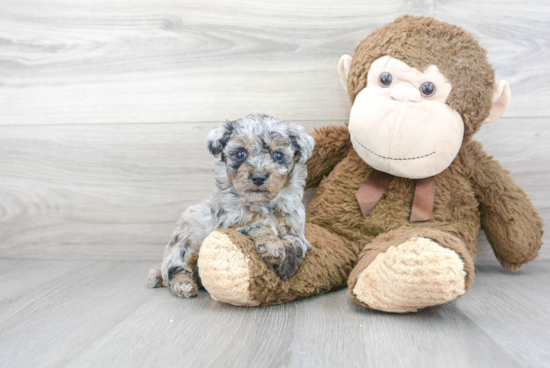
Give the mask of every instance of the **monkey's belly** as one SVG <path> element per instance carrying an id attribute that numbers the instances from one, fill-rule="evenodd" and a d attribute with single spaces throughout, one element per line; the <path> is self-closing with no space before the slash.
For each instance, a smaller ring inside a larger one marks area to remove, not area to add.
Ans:
<path id="1" fill-rule="evenodd" d="M 476 198 L 467 178 L 452 176 L 453 170 L 446 170 L 436 177 L 436 189 L 433 214 L 431 221 L 409 223 L 415 186 L 415 180 L 395 177 L 380 200 L 365 219 L 362 215 L 355 194 L 372 169 L 365 164 L 357 155 L 350 152 L 349 156 L 337 165 L 330 175 L 321 182 L 314 197 L 307 210 L 307 221 L 325 228 L 335 234 L 340 236 L 358 250 L 382 233 L 405 226 L 433 227 L 452 233 L 465 241 L 469 249 L 475 252 L 480 224 L 479 203 Z"/>

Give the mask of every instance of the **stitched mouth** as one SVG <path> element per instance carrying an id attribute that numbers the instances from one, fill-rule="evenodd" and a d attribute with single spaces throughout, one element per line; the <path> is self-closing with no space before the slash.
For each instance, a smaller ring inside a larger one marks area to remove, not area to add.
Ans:
<path id="1" fill-rule="evenodd" d="M 436 151 L 430 153 L 425 155 L 415 157 L 405 158 L 397 158 L 387 157 L 379 154 L 371 150 L 365 146 L 354 137 L 354 140 L 361 146 L 368 151 L 375 155 L 384 159 L 393 160 L 412 160 L 424 158 L 432 155 L 436 153 Z"/>
<path id="2" fill-rule="evenodd" d="M 249 190 L 249 192 L 258 193 L 263 193 L 267 192 L 267 190 L 255 189 L 253 190 Z"/>

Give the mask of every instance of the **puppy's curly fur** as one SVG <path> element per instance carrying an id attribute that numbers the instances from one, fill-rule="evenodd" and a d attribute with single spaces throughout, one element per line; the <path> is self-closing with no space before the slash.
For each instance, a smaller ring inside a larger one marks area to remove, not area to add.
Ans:
<path id="1" fill-rule="evenodd" d="M 271 264 L 281 279 L 289 279 L 297 272 L 310 246 L 305 237 L 305 211 L 302 200 L 307 172 L 305 164 L 313 150 L 314 140 L 298 125 L 261 114 L 253 114 L 235 121 L 229 121 L 209 133 L 207 140 L 208 149 L 216 157 L 221 156 L 215 167 L 217 188 L 208 199 L 197 205 L 190 207 L 182 213 L 171 239 L 166 248 L 161 266 L 150 270 L 148 281 L 150 287 L 169 287 L 175 295 L 189 297 L 196 296 L 200 281 L 197 270 L 198 253 L 203 240 L 213 231 L 223 228 L 234 228 L 253 239 L 261 257 Z"/>

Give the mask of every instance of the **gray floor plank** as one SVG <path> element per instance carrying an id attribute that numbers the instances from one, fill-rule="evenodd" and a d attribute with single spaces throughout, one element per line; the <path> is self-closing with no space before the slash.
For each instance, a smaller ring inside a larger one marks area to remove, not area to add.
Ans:
<path id="1" fill-rule="evenodd" d="M 84 267 L 60 277 L 54 278 L 49 284 L 44 286 L 44 293 L 37 292 L 21 307 L 6 317 L 0 324 L 0 365 L 18 367 L 54 367 L 63 366 L 66 360 L 86 347 L 122 320 L 150 296 L 143 289 L 143 283 L 137 284 L 136 279 L 143 279 L 144 270 L 139 263 L 120 261 L 97 262 L 93 267 Z M 19 284 L 23 290 L 36 281 L 34 277 L 29 279 L 24 276 L 25 269 L 21 269 Z M 47 275 L 58 267 L 70 267 L 74 261 L 56 261 L 50 269 L 42 271 Z M 28 261 L 30 266 L 36 261 Z"/>
<path id="2" fill-rule="evenodd" d="M 442 366 L 517 367 L 510 355 L 453 307 L 444 319 L 436 310 L 408 316 L 394 316 L 363 310 L 350 303 L 344 290 L 319 297 L 275 307 L 256 309 L 245 309 L 228 306 L 205 305 L 178 307 L 177 313 L 163 316 L 156 313 L 162 304 L 150 301 L 86 351 L 70 362 L 70 367 L 105 366 L 114 360 L 116 366 L 154 365 L 173 366 L 183 363 L 187 366 L 216 367 L 300 367 L 369 366 L 375 367 Z M 156 326 L 154 330 L 143 331 L 144 326 Z M 327 309 L 327 302 L 334 305 Z"/>
<path id="3" fill-rule="evenodd" d="M 536 367 L 546 367 L 550 365 L 550 320 L 549 316 L 550 308 L 550 270 L 548 261 L 541 264 L 533 263 L 527 265 L 517 274 L 511 274 L 502 270 L 497 264 L 484 264 L 476 265 L 477 271 L 474 292 L 457 301 L 458 308 L 472 319 L 479 328 L 497 342 L 517 361 L 523 366 Z"/>
<path id="4" fill-rule="evenodd" d="M 36 274 L 44 274 L 42 293 L 32 292 L 25 304 L 0 322 L 0 366 L 29 367 L 142 367 L 175 366 L 225 367 L 389 367 L 525 367 L 544 367 L 549 360 L 547 347 L 550 337 L 548 314 L 550 262 L 538 262 L 527 266 L 517 274 L 501 271 L 497 264 L 484 262 L 477 265 L 476 281 L 472 290 L 464 297 L 454 302 L 414 314 L 396 315 L 371 311 L 352 302 L 343 290 L 279 306 L 260 308 L 241 308 L 214 302 L 204 290 L 194 299 L 188 300 L 175 297 L 165 289 L 146 289 L 144 279 L 151 264 L 146 261 L 99 261 L 55 260 L 0 260 L 0 270 L 12 268 L 3 275 L 12 275 L 0 283 L 2 288 L 19 273 L 18 284 L 21 290 L 35 290 Z M 2 303 L 0 312 L 8 306 Z"/>
<path id="5" fill-rule="evenodd" d="M 59 283 L 69 279 L 83 270 L 95 266 L 99 261 L 92 260 L 75 260 L 71 262 L 61 262 L 57 260 L 12 260 L 0 260 L 0 323 L 13 314 L 27 306 L 32 304 L 52 292 L 57 287 Z"/>

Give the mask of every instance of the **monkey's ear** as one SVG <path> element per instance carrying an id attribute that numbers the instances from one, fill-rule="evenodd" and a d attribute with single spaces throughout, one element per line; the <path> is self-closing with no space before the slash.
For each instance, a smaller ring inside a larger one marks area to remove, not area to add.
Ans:
<path id="1" fill-rule="evenodd" d="M 220 126 L 212 130 L 207 137 L 206 143 L 208 148 L 210 152 L 214 157 L 218 157 L 229 140 L 232 133 L 234 129 L 234 122 L 228 121 Z"/>
<path id="2" fill-rule="evenodd" d="M 502 80 L 495 83 L 493 88 L 492 101 L 493 104 L 488 117 L 485 121 L 487 123 L 493 122 L 503 115 L 507 109 L 511 98 L 511 94 L 509 86 L 507 82 Z"/>
<path id="3" fill-rule="evenodd" d="M 340 80 L 346 91 L 348 90 L 348 77 L 351 65 L 352 59 L 352 57 L 348 55 L 343 55 L 340 59 L 338 64 L 338 68 L 340 77 Z"/>
<path id="4" fill-rule="evenodd" d="M 315 140 L 308 134 L 304 131 L 303 127 L 297 125 L 293 123 L 289 123 L 289 137 L 291 141 L 293 146 L 297 151 L 299 158 L 298 163 L 306 163 L 311 156 L 315 144 Z"/>

